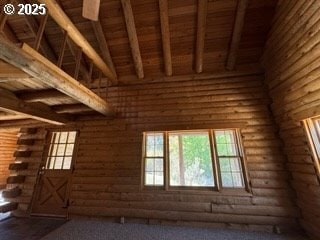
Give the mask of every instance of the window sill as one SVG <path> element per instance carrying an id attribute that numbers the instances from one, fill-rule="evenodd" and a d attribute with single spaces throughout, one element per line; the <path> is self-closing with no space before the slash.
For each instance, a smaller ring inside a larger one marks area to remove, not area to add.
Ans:
<path id="1" fill-rule="evenodd" d="M 198 188 L 196 189 L 188 187 L 184 188 L 179 188 L 171 187 L 168 189 L 163 188 L 165 187 L 149 187 L 143 186 L 141 190 L 143 191 L 141 192 L 155 192 L 162 193 L 183 194 L 195 194 L 193 195 L 202 194 L 208 195 L 227 196 L 237 196 L 250 197 L 254 195 L 243 188 L 237 189 L 220 189 L 220 191 L 219 191 L 215 188 Z"/>

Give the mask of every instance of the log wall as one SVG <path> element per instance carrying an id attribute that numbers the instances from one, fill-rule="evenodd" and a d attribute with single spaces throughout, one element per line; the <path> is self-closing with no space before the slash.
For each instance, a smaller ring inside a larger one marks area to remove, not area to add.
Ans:
<path id="1" fill-rule="evenodd" d="M 16 149 L 17 145 L 17 140 L 18 136 L 17 135 L 17 131 L 12 130 L 14 131 L 0 131 L 0 186 L 5 186 L 7 178 L 10 174 L 10 172 L 8 168 L 10 164 L 14 162 L 14 153 Z"/>
<path id="2" fill-rule="evenodd" d="M 316 239 L 320 236 L 320 188 L 307 140 L 301 121 L 303 119 L 320 115 L 320 63 L 319 59 L 320 45 L 320 0 L 305 1 L 301 0 L 295 1 L 289 1 L 283 0 L 279 6 L 275 17 L 273 26 L 267 43 L 263 60 L 266 71 L 266 82 L 269 88 L 270 95 L 273 101 L 272 106 L 275 118 L 281 130 L 281 136 L 285 144 L 285 150 L 289 161 L 287 165 L 292 177 L 291 181 L 298 196 L 297 203 L 302 210 L 302 216 L 301 223 L 308 233 Z"/>
<path id="3" fill-rule="evenodd" d="M 87 116 L 78 121 L 75 127 L 80 129 L 79 147 L 72 182 L 69 215 L 87 215 L 147 219 L 151 223 L 167 223 L 233 227 L 269 231 L 280 228 L 284 231 L 298 229 L 297 220 L 299 212 L 293 201 L 294 193 L 290 188 L 285 164 L 286 160 L 281 150 L 281 144 L 268 107 L 270 101 L 264 90 L 262 75 L 241 77 L 161 82 L 156 83 L 134 84 L 127 86 L 109 87 L 107 100 L 116 108 L 118 115 L 113 121 L 91 116 Z M 142 135 L 143 131 L 162 130 L 175 130 L 231 127 L 240 126 L 246 154 L 252 193 L 229 193 L 182 191 L 150 191 L 141 189 Z M 43 130 L 39 130 L 39 138 L 38 147 L 34 146 L 30 159 L 35 162 L 26 179 L 29 190 L 34 185 L 36 169 L 43 145 Z M 32 193 L 26 191 L 22 209 L 29 209 Z"/>

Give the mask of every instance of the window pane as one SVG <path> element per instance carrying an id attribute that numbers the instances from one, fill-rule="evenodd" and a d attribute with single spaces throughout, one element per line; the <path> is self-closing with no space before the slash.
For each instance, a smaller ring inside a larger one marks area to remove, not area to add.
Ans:
<path id="1" fill-rule="evenodd" d="M 164 181 L 162 180 L 164 180 L 163 176 L 163 172 L 155 172 L 155 185 L 163 185 Z"/>
<path id="2" fill-rule="evenodd" d="M 154 185 L 154 172 L 146 172 L 145 175 L 145 185 Z"/>
<path id="3" fill-rule="evenodd" d="M 154 170 L 158 172 L 163 172 L 163 159 L 159 158 L 153 160 L 156 162 L 154 164 Z"/>
<path id="4" fill-rule="evenodd" d="M 163 158 L 146 158 L 145 163 L 145 184 L 148 185 L 163 185 L 164 183 L 163 178 L 164 180 L 163 173 Z"/>
<path id="5" fill-rule="evenodd" d="M 147 133 L 146 138 L 146 157 L 163 157 L 163 134 L 161 133 Z"/>
<path id="6" fill-rule="evenodd" d="M 222 186 L 225 187 L 244 187 L 243 172 L 242 174 L 241 162 L 240 158 L 219 158 L 220 169 L 222 182 Z"/>
<path id="7" fill-rule="evenodd" d="M 215 137 L 217 149 L 218 156 L 237 156 L 237 149 L 235 137 L 234 132 L 233 130 L 219 130 L 215 131 Z"/>
<path id="8" fill-rule="evenodd" d="M 225 172 L 227 173 L 223 173 L 221 174 L 222 178 L 222 181 L 223 187 L 233 187 L 232 177 L 231 173 Z"/>
<path id="9" fill-rule="evenodd" d="M 170 175 L 170 186 L 214 186 L 214 181 L 209 136 L 207 132 L 196 132 L 192 133 L 169 133 L 169 153 Z"/>
<path id="10" fill-rule="evenodd" d="M 146 162 L 145 168 L 147 172 L 155 171 L 154 170 L 154 159 L 152 158 L 148 158 L 147 157 Z"/>
<path id="11" fill-rule="evenodd" d="M 70 157 L 66 157 L 64 158 L 63 169 L 70 169 L 71 167 L 72 158 Z"/>

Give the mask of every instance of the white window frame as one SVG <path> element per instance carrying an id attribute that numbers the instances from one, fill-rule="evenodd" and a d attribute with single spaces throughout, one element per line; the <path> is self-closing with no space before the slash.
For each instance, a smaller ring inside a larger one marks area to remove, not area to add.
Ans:
<path id="1" fill-rule="evenodd" d="M 142 177 L 141 186 L 142 190 L 144 189 L 159 190 L 199 190 L 220 191 L 231 190 L 232 192 L 237 191 L 245 191 L 251 193 L 250 183 L 249 178 L 247 171 L 246 161 L 244 153 L 240 131 L 240 129 L 236 128 L 225 128 L 223 129 L 205 129 L 185 130 L 163 131 L 149 131 L 143 133 L 142 156 Z M 207 186 L 201 186 L 197 187 L 191 186 L 170 186 L 170 177 L 169 150 L 169 133 L 182 133 L 185 132 L 207 132 L 209 137 L 212 163 L 212 167 L 214 182 L 215 185 L 213 187 Z M 223 187 L 222 184 L 221 175 L 217 153 L 214 131 L 218 131 L 220 130 L 230 130 L 234 131 L 236 141 L 236 145 L 241 166 L 243 181 L 243 187 Z M 145 185 L 145 173 L 146 147 L 145 136 L 149 133 L 163 133 L 164 139 L 163 138 L 164 146 L 164 159 L 163 164 L 164 184 L 160 186 L 158 185 Z"/>
<path id="2" fill-rule="evenodd" d="M 312 118 L 310 118 L 303 120 L 303 122 L 305 129 L 306 135 L 308 139 L 309 146 L 311 151 L 314 165 L 318 179 L 318 180 L 320 184 L 320 116 Z"/>

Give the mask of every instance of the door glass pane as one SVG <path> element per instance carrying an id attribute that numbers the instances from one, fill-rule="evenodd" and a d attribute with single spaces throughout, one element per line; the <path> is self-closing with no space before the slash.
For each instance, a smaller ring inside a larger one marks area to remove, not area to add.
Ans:
<path id="1" fill-rule="evenodd" d="M 64 158 L 63 169 L 70 169 L 71 167 L 72 158 L 70 157 L 66 157 Z"/>
<path id="2" fill-rule="evenodd" d="M 63 157 L 56 157 L 54 167 L 54 169 L 62 169 L 62 165 Z"/>
<path id="3" fill-rule="evenodd" d="M 76 131 L 73 131 L 69 132 L 52 132 L 51 137 L 46 166 L 46 168 L 51 169 L 70 169 L 71 165 L 74 148 L 75 140 L 77 132 Z"/>

